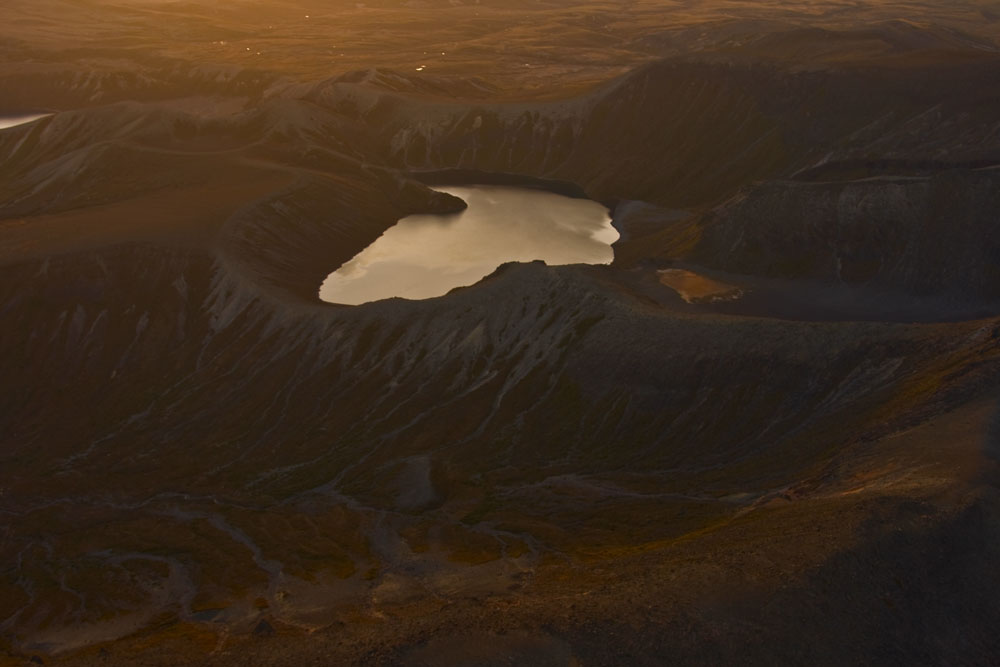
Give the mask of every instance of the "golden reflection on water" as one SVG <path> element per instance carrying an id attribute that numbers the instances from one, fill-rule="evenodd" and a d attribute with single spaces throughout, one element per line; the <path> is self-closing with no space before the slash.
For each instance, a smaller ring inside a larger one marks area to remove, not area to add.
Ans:
<path id="1" fill-rule="evenodd" d="M 582 263 L 607 265 L 613 258 L 611 244 L 619 238 L 606 208 L 597 202 L 571 198 L 540 190 L 499 186 L 447 186 L 434 188 L 463 199 L 469 206 L 465 211 L 451 215 L 413 215 L 401 220 L 367 248 L 329 276 L 320 288 L 320 298 L 332 303 L 357 304 L 392 297 L 419 299 L 441 296 L 456 287 L 473 284 L 505 262 L 527 262 L 540 259 L 551 265 Z"/>
<path id="2" fill-rule="evenodd" d="M 0 116 L 0 130 L 31 122 L 52 114 L 23 114 L 21 115 L 14 115 Z"/>

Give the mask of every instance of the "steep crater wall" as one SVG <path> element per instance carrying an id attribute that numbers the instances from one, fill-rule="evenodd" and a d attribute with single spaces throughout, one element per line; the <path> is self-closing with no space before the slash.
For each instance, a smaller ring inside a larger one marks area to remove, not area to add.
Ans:
<path id="1" fill-rule="evenodd" d="M 736 272 L 786 278 L 831 281 L 896 288 L 917 294 L 947 294 L 958 298 L 1000 300 L 1000 169 L 966 170 L 955 169 L 921 177 L 882 177 L 853 181 L 811 183 L 779 181 L 762 185 L 716 210 L 704 219 L 701 240 L 693 254 L 702 263 Z"/>

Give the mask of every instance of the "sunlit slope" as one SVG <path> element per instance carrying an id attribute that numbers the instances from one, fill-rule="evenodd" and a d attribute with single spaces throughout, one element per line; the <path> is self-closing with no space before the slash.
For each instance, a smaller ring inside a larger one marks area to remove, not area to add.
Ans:
<path id="1" fill-rule="evenodd" d="M 483 99 L 499 94 L 512 99 L 557 98 L 608 80 L 650 59 L 686 54 L 741 63 L 747 59 L 817 66 L 898 58 L 903 64 L 916 58 L 931 62 L 973 59 L 996 51 L 998 19 L 995 6 L 987 0 L 947 3 L 866 1 L 845 8 L 843 2 L 728 2 L 670 3 L 654 0 L 627 3 L 554 0 L 543 2 L 370 2 L 302 0 L 183 3 L 135 0 L 11 0 L 1 33 L 5 70 L 0 76 L 4 105 L 74 108 L 125 100 L 172 100 L 219 95 L 253 101 L 274 88 L 304 80 L 317 80 L 369 67 L 385 68 L 466 81 L 460 96 Z"/>

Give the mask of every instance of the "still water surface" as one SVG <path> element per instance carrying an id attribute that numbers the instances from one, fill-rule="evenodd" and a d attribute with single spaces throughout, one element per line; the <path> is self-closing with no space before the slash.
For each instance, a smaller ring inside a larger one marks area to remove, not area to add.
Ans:
<path id="1" fill-rule="evenodd" d="M 50 115 L 52 114 L 22 114 L 20 115 L 0 115 L 0 130 L 31 122 Z"/>
<path id="2" fill-rule="evenodd" d="M 605 207 L 594 201 L 572 198 L 536 189 L 484 185 L 480 186 L 441 186 L 434 189 L 459 197 L 469 205 L 465 211 L 449 215 L 414 215 L 402 219 L 362 252 L 327 277 L 320 290 L 320 298 L 325 301 L 353 305 L 391 297 L 419 299 L 441 296 L 456 287 L 473 284 L 507 261 L 527 262 L 540 259 L 551 265 L 582 263 L 607 264 L 613 260 L 611 245 L 619 236 Z"/>

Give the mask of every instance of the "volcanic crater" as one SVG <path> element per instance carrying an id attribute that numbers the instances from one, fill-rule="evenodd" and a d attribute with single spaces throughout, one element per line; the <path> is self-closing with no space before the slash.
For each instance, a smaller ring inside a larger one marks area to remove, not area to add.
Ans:
<path id="1" fill-rule="evenodd" d="M 318 78 L 309 48 L 267 68 L 195 65 L 194 46 L 171 46 L 127 66 L 100 59 L 89 78 L 74 70 L 71 46 L 38 46 L 67 88 L 30 76 L 42 63 L 26 56 L 0 77 L 12 101 L 59 112 L 0 132 L 0 402 L 0 651 L 16 665 L 38 656 L 53 664 L 492 664 L 506 656 L 524 664 L 725 664 L 911 662 L 987 663 L 998 654 L 1000 525 L 995 448 L 1000 382 L 1000 108 L 996 40 L 962 9 L 947 30 L 893 22 L 848 30 L 830 14 L 815 33 L 767 13 L 718 24 L 690 15 L 691 32 L 612 24 L 604 7 L 557 2 L 528 10 L 568 31 L 567 50 L 591 30 L 623 30 L 624 72 L 594 59 L 571 72 L 561 59 L 488 78 L 377 65 Z M 321 302 L 316 287 L 407 215 L 454 213 L 465 205 L 437 186 L 474 183 L 540 187 L 607 205 L 619 235 L 608 265 L 508 262 L 473 284 L 427 300 L 388 299 L 351 307 Z M 516 10 L 459 7 L 439 11 L 484 12 L 509 39 L 537 39 Z M 162 17 L 94 2 L 96 17 L 189 25 L 181 7 Z M 738 290 L 742 298 L 687 298 L 663 276 Z M 379 26 L 398 10 L 350 5 L 341 19 Z M 561 75 L 565 85 L 542 95 L 532 77 Z M 314 26 L 330 18 L 295 1 Z M 873 2 L 860 14 L 881 19 L 885 10 Z"/>

